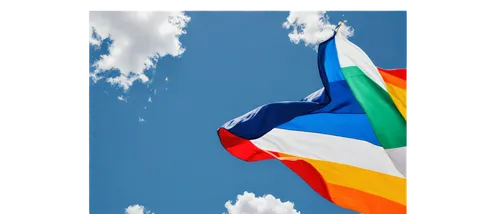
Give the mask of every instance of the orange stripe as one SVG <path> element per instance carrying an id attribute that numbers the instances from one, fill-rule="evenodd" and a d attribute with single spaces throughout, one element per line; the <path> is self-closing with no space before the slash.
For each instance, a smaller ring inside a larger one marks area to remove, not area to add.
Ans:
<path id="1" fill-rule="evenodd" d="M 259 149 L 249 141 L 240 138 L 223 129 L 219 129 L 218 133 L 222 144 L 229 152 L 237 157 L 246 161 L 258 161 L 273 158 L 277 158 L 298 175 L 317 192 L 326 199 L 341 207 L 366 214 L 406 214 L 406 206 L 381 197 L 351 188 L 326 182 L 317 168 L 305 160 L 300 159 L 296 160 L 291 156 L 279 153 L 270 153 Z M 285 159 L 289 157 L 293 159 Z"/>
<path id="2" fill-rule="evenodd" d="M 334 203 L 341 207 L 342 207 L 366 214 L 406 214 L 406 206 L 400 204 L 386 199 L 357 190 L 337 185 L 326 183 L 330 195 Z"/>
<path id="3" fill-rule="evenodd" d="M 315 191 L 324 198 L 331 202 L 333 201 L 330 197 L 326 183 L 320 173 L 311 164 L 306 161 L 298 159 L 299 160 L 280 159 L 281 162 L 294 172 L 300 177 Z"/>
<path id="4" fill-rule="evenodd" d="M 387 89 L 391 98 L 401 114 L 405 119 L 406 120 L 407 107 L 406 106 L 406 90 L 404 89 L 402 89 L 389 83 L 386 83 Z"/>
<path id="5" fill-rule="evenodd" d="M 406 81 L 397 77 L 387 73 L 382 70 L 379 70 L 381 75 L 386 83 L 389 83 L 400 88 L 405 89 L 406 89 Z"/>
<path id="6" fill-rule="evenodd" d="M 403 205 L 406 205 L 406 179 L 389 175 L 382 173 L 360 168 L 354 166 L 322 160 L 316 160 L 308 158 L 304 158 L 282 153 L 278 153 L 280 157 L 284 157 L 300 159 L 307 162 L 318 171 L 320 175 L 324 180 L 325 182 L 354 189 L 390 200 Z"/>

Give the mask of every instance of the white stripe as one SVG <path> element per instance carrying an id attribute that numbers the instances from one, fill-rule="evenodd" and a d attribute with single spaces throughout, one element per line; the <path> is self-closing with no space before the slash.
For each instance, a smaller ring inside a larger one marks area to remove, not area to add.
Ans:
<path id="1" fill-rule="evenodd" d="M 251 141 L 260 149 L 274 152 L 278 152 L 301 157 L 338 163 L 354 166 L 365 169 L 370 170 L 403 178 L 403 176 L 396 168 L 386 152 L 383 148 L 362 140 L 323 134 L 307 132 L 288 130 L 275 128 L 260 138 Z"/>
<path id="2" fill-rule="evenodd" d="M 371 60 L 363 50 L 348 40 L 344 36 L 338 35 L 335 38 L 336 45 L 340 66 L 342 68 L 352 66 L 356 66 L 362 70 L 371 80 L 380 86 L 386 91 L 387 91 L 385 84 L 377 68 Z"/>
<path id="3" fill-rule="evenodd" d="M 80 32 L 80 40 L 87 40 L 87 32 Z"/>
<path id="4" fill-rule="evenodd" d="M 391 149 L 386 149 L 386 151 L 392 160 L 397 169 L 406 177 L 406 146 L 404 147 L 397 148 Z"/>

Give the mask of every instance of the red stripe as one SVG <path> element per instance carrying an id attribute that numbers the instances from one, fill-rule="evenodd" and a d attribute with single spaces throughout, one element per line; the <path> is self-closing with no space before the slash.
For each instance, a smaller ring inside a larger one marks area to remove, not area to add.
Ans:
<path id="1" fill-rule="evenodd" d="M 399 78 L 405 80 L 407 79 L 407 73 L 406 68 L 392 69 L 385 69 L 379 68 L 377 69 L 381 72 L 384 72 L 391 75 Z"/>
<path id="2" fill-rule="evenodd" d="M 229 153 L 238 158 L 245 161 L 252 162 L 262 160 L 270 159 L 275 158 L 271 154 L 262 150 L 257 147 L 250 141 L 239 137 L 231 133 L 225 128 L 220 128 L 218 131 L 220 141 L 223 146 Z M 274 152 L 273 154 L 277 156 Z"/>
<path id="3" fill-rule="evenodd" d="M 319 172 L 312 165 L 307 162 L 303 160 L 282 160 L 280 161 L 288 167 L 298 175 L 314 190 L 323 197 L 329 201 L 333 202 L 329 195 L 327 187 L 325 182 L 323 178 Z"/>
<path id="4" fill-rule="evenodd" d="M 224 128 L 219 128 L 218 133 L 219 137 L 222 144 L 227 151 L 234 156 L 245 161 L 251 162 L 279 157 L 279 154 L 274 152 L 269 152 L 262 150 L 257 147 L 250 141 L 239 137 L 231 133 Z M 310 187 L 327 200 L 331 201 L 328 192 L 328 190 L 322 176 L 320 174 L 314 167 L 307 162 L 302 160 L 279 160 L 284 164 L 301 177 Z"/>
<path id="5" fill-rule="evenodd" d="M 279 160 L 298 175 L 314 190 L 320 195 L 329 201 L 341 207 L 369 214 L 384 214 L 388 213 L 395 214 L 406 214 L 406 206 L 397 203 L 381 197 L 373 195 L 354 189 L 326 183 L 320 173 L 310 164 L 307 161 L 298 159 L 297 160 L 283 159 Z M 279 153 L 273 152 L 269 152 L 262 150 L 257 147 L 249 140 L 241 138 L 231 133 L 223 127 L 218 130 L 219 139 L 224 148 L 232 155 L 242 160 L 250 162 L 262 160 L 279 158 Z"/>

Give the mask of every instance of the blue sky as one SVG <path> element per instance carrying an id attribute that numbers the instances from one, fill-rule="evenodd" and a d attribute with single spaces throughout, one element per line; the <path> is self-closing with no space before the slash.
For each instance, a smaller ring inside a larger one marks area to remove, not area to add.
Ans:
<path id="1" fill-rule="evenodd" d="M 247 191 L 257 195 L 270 194 L 284 201 L 291 201 L 300 213 L 325 214 L 355 213 L 331 204 L 316 193 L 301 179 L 278 161 L 267 161 L 248 163 L 235 158 L 225 151 L 218 141 L 216 129 L 229 120 L 265 103 L 287 100 L 299 100 L 322 86 L 317 71 L 316 53 L 312 48 L 290 42 L 287 34 L 292 30 L 281 27 L 290 13 L 286 12 L 185 12 L 191 18 L 185 29 L 187 34 L 181 36 L 180 41 L 187 50 L 178 57 L 167 56 L 159 59 L 155 69 L 146 72 L 150 80 L 148 85 L 136 81 L 125 94 L 122 89 L 103 80 L 94 83 L 90 80 L 90 214 L 124 213 L 127 206 L 141 204 L 156 214 L 177 213 L 227 213 L 224 203 L 229 200 L 235 201 L 237 195 Z M 328 12 L 331 24 L 343 19 L 356 30 L 350 40 L 362 48 L 377 66 L 385 68 L 406 67 L 406 12 Z M 103 54 L 108 54 L 108 42 L 98 48 L 89 45 L 91 65 Z M 119 100 L 117 96 L 123 96 L 127 102 Z"/>

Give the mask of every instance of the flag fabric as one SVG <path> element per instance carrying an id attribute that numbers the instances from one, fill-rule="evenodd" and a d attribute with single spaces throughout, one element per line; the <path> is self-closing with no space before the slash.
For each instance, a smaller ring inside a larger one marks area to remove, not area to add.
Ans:
<path id="1" fill-rule="evenodd" d="M 309 186 L 326 199 L 342 207 L 367 214 L 393 214 L 406 213 L 406 69 L 378 69 L 364 52 L 342 35 L 337 34 L 318 46 L 318 69 L 324 87 L 299 101 L 279 102 L 266 104 L 228 122 L 218 129 L 219 139 L 226 150 L 235 157 L 249 162 L 270 159 L 278 159 L 304 180 Z"/>

